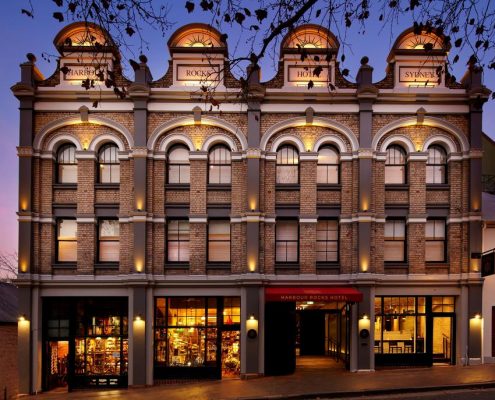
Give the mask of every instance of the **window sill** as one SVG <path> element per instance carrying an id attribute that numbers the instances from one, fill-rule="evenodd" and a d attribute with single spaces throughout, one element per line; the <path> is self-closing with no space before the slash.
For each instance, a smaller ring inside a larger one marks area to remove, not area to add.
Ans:
<path id="1" fill-rule="evenodd" d="M 119 262 L 99 262 L 94 264 L 94 268 L 97 269 L 119 269 Z"/>
<path id="2" fill-rule="evenodd" d="M 95 183 L 95 189 L 119 189 L 120 187 L 120 183 Z"/>
<path id="3" fill-rule="evenodd" d="M 341 190 L 341 184 L 317 184 L 317 190 L 328 190 L 337 191 Z"/>
<path id="4" fill-rule="evenodd" d="M 275 269 L 280 270 L 298 270 L 300 266 L 299 267 L 299 263 L 275 263 Z"/>
<path id="5" fill-rule="evenodd" d="M 450 190 L 450 184 L 426 184 L 426 189 L 429 190 L 433 191 L 438 190 Z"/>
<path id="6" fill-rule="evenodd" d="M 76 269 L 77 267 L 77 263 L 75 262 L 56 262 L 58 263 L 53 263 L 52 266 L 53 269 Z"/>
<path id="7" fill-rule="evenodd" d="M 232 185 L 230 184 L 214 184 L 208 183 L 207 186 L 207 190 L 227 191 L 231 191 L 232 187 Z"/>
<path id="8" fill-rule="evenodd" d="M 340 265 L 339 262 L 317 262 L 316 264 L 316 268 L 319 269 L 340 269 Z"/>
<path id="9" fill-rule="evenodd" d="M 165 189 L 170 190 L 190 190 L 190 184 L 185 184 L 171 183 L 165 185 Z"/>
<path id="10" fill-rule="evenodd" d="M 64 190 L 77 190 L 77 183 L 56 183 L 52 185 L 53 189 Z"/>
<path id="11" fill-rule="evenodd" d="M 405 191 L 409 190 L 409 184 L 385 184 L 385 190 L 388 191 Z"/>
<path id="12" fill-rule="evenodd" d="M 217 270 L 215 269 L 222 270 L 230 270 L 231 268 L 231 263 L 229 262 L 208 262 L 206 265 L 206 269 L 209 270 Z"/>
<path id="13" fill-rule="evenodd" d="M 284 191 L 285 190 L 299 190 L 300 188 L 300 184 L 276 184 L 275 189 L 278 190 Z"/>
<path id="14" fill-rule="evenodd" d="M 165 265 L 165 269 L 167 270 L 174 269 L 178 269 L 185 270 L 190 268 L 189 263 L 185 262 L 186 263 L 178 263 L 168 262 Z"/>

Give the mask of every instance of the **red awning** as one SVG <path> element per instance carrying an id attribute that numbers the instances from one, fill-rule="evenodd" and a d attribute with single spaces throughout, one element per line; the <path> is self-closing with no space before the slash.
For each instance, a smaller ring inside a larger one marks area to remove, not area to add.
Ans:
<path id="1" fill-rule="evenodd" d="M 363 297 L 362 293 L 356 289 L 351 287 L 267 287 L 265 290 L 265 301 L 270 302 L 287 302 L 310 301 L 328 302 L 333 301 L 358 302 L 362 301 Z"/>

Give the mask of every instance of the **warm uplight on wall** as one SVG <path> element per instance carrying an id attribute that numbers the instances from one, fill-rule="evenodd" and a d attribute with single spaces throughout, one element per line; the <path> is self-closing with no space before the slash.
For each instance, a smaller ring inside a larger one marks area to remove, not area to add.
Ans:
<path id="1" fill-rule="evenodd" d="M 253 339 L 257 338 L 258 332 L 258 321 L 255 317 L 252 313 L 246 321 L 246 330 L 248 338 Z"/>
<path id="2" fill-rule="evenodd" d="M 368 200 L 369 199 L 363 198 L 362 201 L 362 211 L 363 211 L 367 212 L 369 207 Z"/>
<path id="3" fill-rule="evenodd" d="M 20 272 L 25 273 L 26 273 L 28 269 L 27 264 L 28 263 L 24 260 L 20 260 L 19 267 Z"/>
<path id="4" fill-rule="evenodd" d="M 253 213 L 256 209 L 256 199 L 252 198 L 251 200 L 250 198 L 249 205 L 250 209 Z"/>
<path id="5" fill-rule="evenodd" d="M 367 258 L 362 256 L 360 264 L 361 272 L 367 272 L 369 267 Z"/>
<path id="6" fill-rule="evenodd" d="M 480 271 L 481 263 L 481 253 L 473 253 L 475 252 L 471 253 L 471 272 L 478 272 Z"/>
<path id="7" fill-rule="evenodd" d="M 21 199 L 21 211 L 26 211 L 27 209 L 27 201 L 23 199 L 22 201 Z"/>
<path id="8" fill-rule="evenodd" d="M 138 272 L 142 272 L 143 270 L 143 268 L 144 264 L 142 260 L 139 259 L 135 261 L 135 270 Z"/>
<path id="9" fill-rule="evenodd" d="M 196 151 L 200 151 L 202 147 L 202 143 L 201 139 L 196 139 L 194 142 L 194 146 L 196 149 Z"/>
<path id="10" fill-rule="evenodd" d="M 422 147 L 420 143 L 416 143 L 415 145 L 417 153 L 418 151 L 419 153 L 422 149 Z"/>
<path id="11" fill-rule="evenodd" d="M 248 267 L 250 272 L 255 272 L 256 270 L 256 264 L 257 264 L 255 259 L 253 258 L 255 257 L 251 257 L 248 262 Z"/>
<path id="12" fill-rule="evenodd" d="M 144 203 L 142 199 L 137 199 L 136 202 L 136 207 L 137 211 L 142 211 L 143 209 L 143 203 Z"/>
<path id="13" fill-rule="evenodd" d="M 30 322 L 27 318 L 27 316 L 23 314 L 21 314 L 18 318 L 18 332 L 19 338 L 25 335 L 29 335 L 30 331 Z"/>

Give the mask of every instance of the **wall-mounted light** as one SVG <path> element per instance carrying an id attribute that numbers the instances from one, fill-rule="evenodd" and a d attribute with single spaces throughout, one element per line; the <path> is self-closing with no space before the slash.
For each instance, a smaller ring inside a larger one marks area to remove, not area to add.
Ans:
<path id="1" fill-rule="evenodd" d="M 135 268 L 136 272 L 142 272 L 143 270 L 143 261 L 141 259 L 137 259 L 136 261 L 135 259 Z"/>
<path id="2" fill-rule="evenodd" d="M 246 327 L 247 337 L 251 339 L 255 339 L 258 335 L 258 321 L 255 317 L 254 314 L 250 314 L 249 318 L 246 321 Z"/>
<path id="3" fill-rule="evenodd" d="M 248 263 L 248 267 L 250 272 L 255 272 L 256 270 L 256 264 L 257 266 L 256 259 L 253 257 L 249 259 Z"/>
<path id="4" fill-rule="evenodd" d="M 369 208 L 369 203 L 367 199 L 365 198 L 363 198 L 361 202 L 362 203 L 361 206 L 362 211 L 367 212 Z"/>
<path id="5" fill-rule="evenodd" d="M 478 272 L 480 271 L 481 263 L 481 253 L 477 252 L 472 252 L 471 255 L 471 271 L 474 272 Z"/>
<path id="6" fill-rule="evenodd" d="M 25 314 L 21 314 L 20 316 L 19 314 L 18 321 L 19 322 L 26 322 L 27 320 L 27 318 Z"/>
<path id="7" fill-rule="evenodd" d="M 136 202 L 136 207 L 137 211 L 141 212 L 142 211 L 144 207 L 143 208 L 143 203 L 144 203 L 142 199 L 137 199 Z"/>
<path id="8" fill-rule="evenodd" d="M 366 320 L 370 319 L 369 318 L 369 317 L 365 312 L 363 315 L 362 313 L 361 319 Z"/>
<path id="9" fill-rule="evenodd" d="M 366 257 L 362 257 L 361 259 L 360 266 L 361 272 L 367 272 L 369 267 L 367 258 Z"/>
<path id="10" fill-rule="evenodd" d="M 475 313 L 473 318 L 478 320 L 481 319 L 481 315 L 478 311 L 477 313 Z"/>
<path id="11" fill-rule="evenodd" d="M 143 321 L 144 323 L 144 319 L 141 314 L 136 314 L 134 318 L 134 321 L 139 322 L 139 321 Z"/>

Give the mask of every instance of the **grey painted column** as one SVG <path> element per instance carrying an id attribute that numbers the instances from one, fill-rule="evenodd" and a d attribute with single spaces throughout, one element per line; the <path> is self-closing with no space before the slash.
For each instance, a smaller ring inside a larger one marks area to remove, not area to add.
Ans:
<path id="1" fill-rule="evenodd" d="M 134 102 L 134 148 L 132 152 L 134 160 L 134 197 L 135 201 L 134 208 L 135 209 L 133 221 L 134 255 L 134 272 L 140 273 L 145 272 L 146 264 L 146 189 L 147 180 L 146 178 L 147 148 L 147 104 L 150 92 L 149 82 L 153 79 L 146 63 L 146 57 L 141 56 L 139 67 L 135 71 L 135 80 L 129 89 L 129 95 Z"/>
<path id="2" fill-rule="evenodd" d="M 132 302 L 132 307 L 129 307 L 129 319 L 132 323 L 132 349 L 132 371 L 131 386 L 141 386 L 146 385 L 147 372 L 146 355 L 147 351 L 146 346 L 146 329 L 148 325 L 153 323 L 152 319 L 147 320 L 146 298 L 147 300 L 146 289 L 144 286 L 132 287 L 133 295 L 129 297 Z"/>
<path id="3" fill-rule="evenodd" d="M 256 321 L 258 324 L 261 319 L 261 311 L 262 305 L 260 301 L 260 285 L 249 285 L 242 288 L 241 307 L 241 377 L 244 379 L 260 375 L 260 337 L 263 333 L 259 331 L 260 326 L 258 325 L 258 335 L 254 338 L 247 336 L 249 327 L 248 324 L 252 324 L 252 321 Z M 251 315 L 254 320 L 250 320 Z"/>
<path id="4" fill-rule="evenodd" d="M 20 320 L 18 323 L 18 370 L 24 372 L 18 374 L 19 384 L 19 394 L 27 394 L 31 393 L 31 384 L 32 380 L 31 369 L 31 322 L 32 318 L 31 301 L 31 289 L 29 285 L 25 286 L 19 283 L 18 295 L 19 301 L 19 314 L 25 320 Z"/>
<path id="5" fill-rule="evenodd" d="M 482 320 L 481 316 L 482 304 L 482 281 L 476 283 L 470 283 L 468 286 L 468 311 L 469 325 L 468 350 L 469 364 L 480 364 L 482 355 Z"/>
<path id="6" fill-rule="evenodd" d="M 372 342 L 373 333 L 371 323 L 372 304 L 374 297 L 372 299 L 372 292 L 374 292 L 373 287 L 366 285 L 358 285 L 358 289 L 363 293 L 363 301 L 357 304 L 357 332 L 358 336 L 357 341 L 358 346 L 357 357 L 357 371 L 368 371 L 372 369 L 371 362 L 371 358 L 373 354 L 371 350 L 373 349 Z M 364 331 L 368 331 L 368 335 L 367 337 Z"/>
<path id="7" fill-rule="evenodd" d="M 372 105 L 377 96 L 377 90 L 372 83 L 372 78 L 373 68 L 367 64 L 368 60 L 367 57 L 363 57 L 357 77 L 357 81 L 358 85 L 357 94 L 359 105 L 359 209 L 359 221 L 358 234 L 359 256 L 358 272 L 371 272 L 371 213 L 375 211 L 370 209 L 372 194 L 372 151 L 371 147 L 372 139 L 372 122 L 373 112 Z"/>

